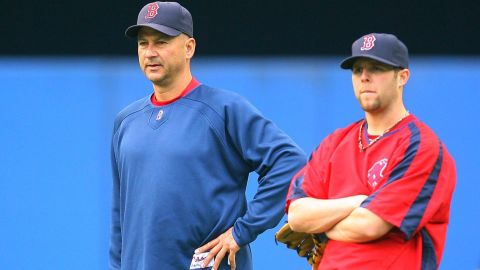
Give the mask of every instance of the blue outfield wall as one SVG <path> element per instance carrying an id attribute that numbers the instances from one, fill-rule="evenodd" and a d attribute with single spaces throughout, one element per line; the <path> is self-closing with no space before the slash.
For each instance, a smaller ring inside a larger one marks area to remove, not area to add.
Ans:
<path id="1" fill-rule="evenodd" d="M 129 103 L 151 93 L 151 85 L 143 76 L 135 58 L 0 58 L 0 150 L 0 269 L 17 270 L 107 269 L 108 253 L 111 181 L 109 159 L 110 135 L 115 114 Z M 235 91 L 245 96 L 269 118 L 284 130 L 309 154 L 330 131 L 362 118 L 363 114 L 354 98 L 349 72 L 341 70 L 337 65 L 342 58 L 196 58 L 193 62 L 194 75 L 203 83 Z M 411 67 L 412 77 L 405 91 L 405 98 L 408 109 L 433 128 L 446 144 L 457 162 L 458 180 L 451 211 L 451 222 L 441 269 L 477 269 L 480 264 L 479 226 L 480 222 L 480 183 L 476 172 L 480 165 L 478 135 L 480 131 L 480 59 L 464 58 L 414 58 Z M 274 230 L 269 230 L 252 243 L 255 269 L 311 269 L 294 252 L 274 243 Z M 247 194 L 252 198 L 256 185 L 256 175 L 251 175 Z"/>

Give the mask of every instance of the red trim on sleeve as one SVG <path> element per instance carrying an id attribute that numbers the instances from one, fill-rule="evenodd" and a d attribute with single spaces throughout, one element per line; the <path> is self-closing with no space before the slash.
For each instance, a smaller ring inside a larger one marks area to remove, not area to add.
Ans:
<path id="1" fill-rule="evenodd" d="M 193 76 L 190 82 L 187 86 L 180 94 L 180 95 L 170 100 L 164 101 L 158 101 L 153 92 L 150 99 L 153 105 L 158 106 L 162 106 L 167 105 L 185 96 L 195 88 L 201 84 L 199 83 Z"/>

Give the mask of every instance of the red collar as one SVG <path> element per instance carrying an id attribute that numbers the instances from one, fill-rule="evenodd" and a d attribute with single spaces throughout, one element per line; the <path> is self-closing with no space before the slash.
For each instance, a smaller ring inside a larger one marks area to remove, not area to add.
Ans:
<path id="1" fill-rule="evenodd" d="M 153 105 L 158 106 L 162 106 L 167 105 L 185 96 L 191 91 L 199 85 L 201 84 L 193 77 L 192 78 L 190 82 L 187 86 L 180 94 L 180 95 L 170 100 L 164 101 L 157 101 L 157 99 L 155 97 L 154 93 L 152 94 L 150 99 Z"/>

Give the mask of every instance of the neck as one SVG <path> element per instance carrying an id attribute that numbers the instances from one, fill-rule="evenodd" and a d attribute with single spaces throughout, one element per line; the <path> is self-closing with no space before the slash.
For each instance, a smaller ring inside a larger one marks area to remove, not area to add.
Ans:
<path id="1" fill-rule="evenodd" d="M 182 92 L 188 85 L 192 79 L 192 75 L 189 71 L 182 74 L 175 78 L 173 78 L 169 81 L 161 84 L 154 83 L 153 85 L 155 97 L 157 101 L 166 101 L 171 100 L 179 96 Z"/>
<path id="2" fill-rule="evenodd" d="M 383 135 L 385 131 L 391 128 L 404 118 L 410 114 L 408 112 L 403 105 L 401 109 L 393 110 L 389 112 L 374 113 L 366 112 L 365 114 L 365 118 L 368 124 L 368 128 L 367 132 L 371 135 Z"/>

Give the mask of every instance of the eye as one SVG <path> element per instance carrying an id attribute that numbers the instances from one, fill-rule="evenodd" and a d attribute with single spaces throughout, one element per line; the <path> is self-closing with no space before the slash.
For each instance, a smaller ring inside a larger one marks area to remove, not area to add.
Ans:
<path id="1" fill-rule="evenodd" d="M 355 74 L 361 74 L 363 70 L 361 67 L 352 67 L 352 73 Z"/>
<path id="2" fill-rule="evenodd" d="M 390 70 L 391 70 L 393 69 L 387 66 L 381 65 L 374 65 L 373 67 L 372 65 L 371 71 L 374 72 L 386 72 Z"/>
<path id="3" fill-rule="evenodd" d="M 156 44 L 161 45 L 163 45 L 168 44 L 167 40 L 163 39 L 160 39 L 156 41 Z"/>

